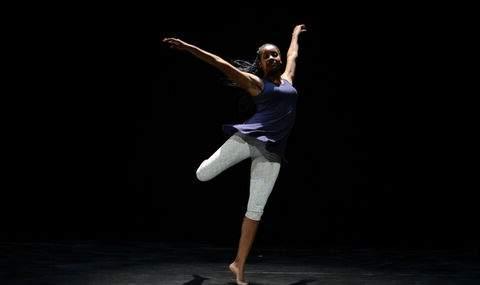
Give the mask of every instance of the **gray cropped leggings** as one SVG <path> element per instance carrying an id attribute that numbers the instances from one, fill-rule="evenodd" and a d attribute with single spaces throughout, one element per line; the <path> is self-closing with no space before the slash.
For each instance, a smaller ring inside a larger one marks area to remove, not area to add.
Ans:
<path id="1" fill-rule="evenodd" d="M 222 172 L 232 166 L 249 157 L 252 159 L 250 181 L 250 191 L 246 214 L 245 215 L 248 219 L 259 221 L 263 213 L 264 208 L 271 193 L 280 170 L 280 163 L 267 160 L 258 149 L 258 148 L 248 143 L 238 135 L 232 135 L 211 157 L 203 161 L 196 172 L 197 178 L 201 181 L 207 181 L 215 177 Z"/>

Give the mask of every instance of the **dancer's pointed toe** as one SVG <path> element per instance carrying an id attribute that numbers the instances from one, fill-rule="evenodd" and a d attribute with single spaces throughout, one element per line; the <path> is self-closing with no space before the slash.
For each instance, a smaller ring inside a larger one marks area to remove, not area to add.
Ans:
<path id="1" fill-rule="evenodd" d="M 248 285 L 248 283 L 246 282 L 241 281 L 237 279 L 236 281 L 237 285 Z"/>

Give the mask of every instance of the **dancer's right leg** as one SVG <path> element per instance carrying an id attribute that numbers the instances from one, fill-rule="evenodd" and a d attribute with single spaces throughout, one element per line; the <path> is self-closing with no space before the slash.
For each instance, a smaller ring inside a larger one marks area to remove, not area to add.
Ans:
<path id="1" fill-rule="evenodd" d="M 209 158 L 203 161 L 197 170 L 196 173 L 197 178 L 201 181 L 207 181 L 213 178 L 225 170 L 232 166 L 249 157 L 250 157 L 250 149 L 248 144 L 241 138 L 239 136 L 233 135 Z"/>

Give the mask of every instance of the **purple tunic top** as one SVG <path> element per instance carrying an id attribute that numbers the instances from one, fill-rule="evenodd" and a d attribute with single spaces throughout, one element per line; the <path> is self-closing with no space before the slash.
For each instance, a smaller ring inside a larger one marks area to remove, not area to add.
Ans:
<path id="1" fill-rule="evenodd" d="M 287 140 L 295 121 L 297 99 L 298 95 L 297 90 L 287 81 L 281 78 L 281 84 L 278 86 L 267 80 L 263 79 L 264 87 L 260 94 L 252 97 L 256 107 L 256 113 L 242 124 L 227 124 L 223 125 L 224 132 L 230 135 L 236 133 L 247 139 L 255 138 L 252 142 L 263 147 L 262 151 L 269 160 L 275 160 L 282 159 L 286 161 L 285 156 L 285 152 Z"/>

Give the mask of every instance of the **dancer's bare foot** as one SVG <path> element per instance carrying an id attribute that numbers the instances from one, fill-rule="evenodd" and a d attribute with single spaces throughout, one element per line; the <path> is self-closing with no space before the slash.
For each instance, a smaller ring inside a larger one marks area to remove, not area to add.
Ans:
<path id="1" fill-rule="evenodd" d="M 229 268 L 235 276 L 237 285 L 249 285 L 247 284 L 249 283 L 245 282 L 244 275 L 244 271 L 237 266 L 236 262 L 234 262 L 229 265 Z"/>

